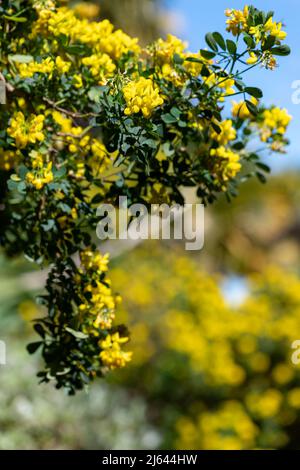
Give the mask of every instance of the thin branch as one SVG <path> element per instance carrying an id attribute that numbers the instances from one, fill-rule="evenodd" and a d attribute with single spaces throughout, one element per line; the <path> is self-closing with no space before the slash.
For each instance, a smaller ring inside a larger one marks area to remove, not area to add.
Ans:
<path id="1" fill-rule="evenodd" d="M 44 96 L 43 101 L 44 101 L 52 107 L 57 110 L 73 118 L 82 118 L 92 116 L 94 117 L 99 116 L 95 113 L 87 113 L 83 114 L 66 110 L 66 109 L 59 106 L 53 101 L 45 97 Z"/>

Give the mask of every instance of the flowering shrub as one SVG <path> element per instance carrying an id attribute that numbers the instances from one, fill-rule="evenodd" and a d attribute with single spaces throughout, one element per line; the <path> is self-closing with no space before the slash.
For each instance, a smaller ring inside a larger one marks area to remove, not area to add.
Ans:
<path id="1" fill-rule="evenodd" d="M 300 423 L 300 367 L 292 363 L 293 345 L 300 328 L 300 276 L 270 265 L 262 273 L 249 276 L 249 294 L 240 306 L 232 307 L 226 302 L 217 284 L 218 279 L 201 270 L 193 260 L 179 250 L 172 252 L 151 241 L 151 246 L 147 245 L 126 256 L 111 272 L 112 279 L 120 288 L 121 294 L 126 294 L 119 314 L 129 322 L 133 334 L 132 341 L 133 356 L 132 365 L 115 378 L 122 385 L 139 392 L 149 405 L 152 421 L 163 433 L 163 448 L 194 449 L 210 449 L 299 448 L 297 437 Z M 128 278 L 126 273 L 135 267 L 135 279 Z"/>
<path id="2" fill-rule="evenodd" d="M 97 223 L 95 208 L 102 201 L 116 203 L 118 195 L 127 195 L 129 203 L 142 202 L 148 204 L 162 197 L 167 202 L 184 202 L 180 187 L 196 186 L 198 196 L 205 204 L 213 202 L 219 193 L 225 193 L 229 199 L 236 194 L 236 187 L 245 176 L 256 175 L 264 181 L 264 172 L 269 170 L 248 146 L 250 139 L 258 137 L 272 151 L 283 152 L 286 144 L 285 132 L 290 120 L 287 111 L 272 107 L 267 109 L 259 103 L 263 91 L 244 83 L 243 76 L 249 69 L 260 65 L 274 70 L 277 56 L 289 55 L 289 47 L 282 43 L 286 36 L 281 24 L 274 21 L 272 12 L 265 13 L 248 6 L 243 11 L 227 10 L 227 29 L 234 39 L 226 39 L 218 32 L 206 34 L 207 48 L 194 53 L 188 51 L 185 43 L 170 34 L 143 49 L 138 40 L 117 29 L 107 20 L 99 22 L 80 17 L 80 9 L 73 10 L 53 0 L 3 0 L 0 5 L 1 25 L 0 78 L 7 90 L 7 104 L 0 107 L 1 129 L 0 140 L 1 196 L 1 242 L 9 256 L 24 252 L 26 257 L 42 266 L 54 264 L 47 282 L 48 295 L 41 299 L 48 308 L 48 316 L 36 323 L 35 327 L 42 340 L 29 347 L 31 353 L 41 346 L 46 366 L 40 375 L 43 382 L 55 378 L 58 387 L 65 386 L 71 394 L 108 369 L 124 366 L 132 356 L 122 348 L 128 339 L 127 329 L 114 323 L 115 302 L 105 275 L 107 258 L 96 252 L 92 235 Z M 228 120 L 224 115 L 224 100 L 234 95 L 242 98 L 233 104 L 232 115 Z M 81 253 L 81 267 L 74 263 L 72 258 L 77 252 Z"/>

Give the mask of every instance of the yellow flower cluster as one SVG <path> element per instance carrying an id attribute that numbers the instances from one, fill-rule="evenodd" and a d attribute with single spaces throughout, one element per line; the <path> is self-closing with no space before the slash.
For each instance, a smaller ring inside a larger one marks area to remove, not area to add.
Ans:
<path id="1" fill-rule="evenodd" d="M 49 75 L 49 78 L 52 78 L 54 71 L 56 71 L 61 74 L 68 72 L 71 66 L 71 62 L 65 61 L 58 55 L 55 60 L 49 57 L 44 59 L 40 62 L 33 61 L 28 63 L 22 63 L 18 64 L 18 68 L 19 74 L 21 78 L 29 78 L 33 77 L 35 73 L 45 74 Z"/>
<path id="2" fill-rule="evenodd" d="M 300 331 L 300 281 L 298 276 L 271 267 L 262 274 L 254 275 L 251 279 L 248 297 L 241 306 L 231 307 L 226 304 L 215 280 L 199 270 L 189 257 L 164 251 L 160 246 L 151 244 L 151 251 L 148 245 L 126 258 L 110 274 L 121 292 L 126 292 L 123 308 L 124 320 L 128 318 L 129 311 L 132 322 L 134 361 L 131 367 L 136 367 L 139 375 L 147 363 L 147 373 L 141 376 L 148 390 L 152 390 L 152 378 L 159 373 L 183 386 L 187 383 L 190 407 L 182 408 L 182 417 L 177 421 L 176 430 L 178 434 L 176 449 L 229 449 L 278 448 L 287 443 L 286 427 L 298 420 L 300 405 L 299 368 L 291 363 L 291 345 L 295 338 L 295 331 Z M 128 277 L 127 272 L 135 266 L 135 278 Z M 214 409 L 210 405 L 212 395 L 214 399 Z M 232 396 L 240 398 L 231 402 Z M 272 419 L 273 426 L 267 426 Z M 173 405 L 178 409 L 178 402 Z"/>
<path id="3" fill-rule="evenodd" d="M 91 297 L 88 302 L 87 300 L 79 306 L 80 312 L 94 316 L 93 326 L 97 329 L 109 329 L 112 327 L 112 323 L 115 318 L 115 300 L 112 294 L 109 281 L 106 281 L 106 285 L 96 280 L 95 285 L 89 284 L 85 287 L 84 291 L 90 293 Z M 97 335 L 99 334 L 97 330 Z"/>
<path id="4" fill-rule="evenodd" d="M 92 19 L 96 18 L 99 14 L 100 12 L 100 6 L 93 3 L 85 2 L 80 2 L 76 4 L 75 3 L 74 10 L 75 12 L 79 17 L 88 19 Z"/>
<path id="5" fill-rule="evenodd" d="M 231 112 L 233 117 L 237 117 L 243 120 L 253 118 L 253 116 L 248 109 L 246 103 L 243 101 L 237 102 L 233 101 L 232 103 L 232 107 Z M 251 97 L 251 101 L 256 107 L 258 103 L 258 102 L 257 98 Z"/>
<path id="6" fill-rule="evenodd" d="M 132 38 L 121 30 L 120 29 L 111 33 L 108 37 L 100 39 L 99 44 L 96 44 L 96 51 L 102 51 L 110 55 L 113 59 L 117 60 L 122 57 L 123 54 L 130 52 L 134 54 L 138 54 L 141 50 L 137 38 Z"/>
<path id="7" fill-rule="evenodd" d="M 32 160 L 32 165 L 33 171 L 28 172 L 26 175 L 26 181 L 34 186 L 38 190 L 42 189 L 45 185 L 52 182 L 54 178 L 52 171 L 52 162 L 45 163 L 42 155 L 35 151 L 33 151 L 29 154 Z"/>
<path id="8" fill-rule="evenodd" d="M 155 108 L 162 105 L 164 101 L 163 97 L 160 94 L 159 88 L 157 87 L 151 79 L 147 79 L 141 76 L 137 81 L 130 82 L 123 87 L 123 94 L 126 101 L 126 107 L 124 112 L 127 115 L 138 113 L 141 111 L 145 118 L 149 118 Z"/>
<path id="9" fill-rule="evenodd" d="M 250 26 L 248 23 L 249 9 L 246 5 L 243 10 L 228 9 L 224 12 L 228 18 L 226 22 L 227 26 L 227 31 L 231 32 L 235 36 L 236 36 L 243 32 L 247 33 L 253 37 L 257 44 L 261 42 L 263 47 L 268 37 L 272 36 L 279 42 L 285 39 L 288 34 L 282 30 L 282 22 L 277 23 L 273 21 L 273 17 L 268 18 L 265 24 L 260 24 L 256 26 Z M 270 52 L 266 51 L 262 55 L 262 62 L 266 68 L 273 70 L 277 64 L 276 60 Z M 254 52 L 250 52 L 247 62 L 250 65 L 257 63 L 259 59 L 259 55 Z"/>
<path id="10" fill-rule="evenodd" d="M 31 78 L 36 73 L 49 74 L 50 78 L 52 76 L 54 68 L 54 62 L 50 57 L 43 60 L 39 63 L 34 61 L 27 63 L 22 63 L 18 64 L 18 68 L 19 74 L 21 78 Z"/>
<path id="11" fill-rule="evenodd" d="M 267 142 L 271 150 L 275 152 L 280 152 L 284 153 L 286 142 L 285 135 L 292 118 L 289 114 L 287 110 L 277 107 L 272 107 L 259 112 L 259 118 L 257 119 L 251 114 L 245 102 L 243 101 L 238 102 L 232 101 L 232 116 L 244 120 L 250 119 L 251 127 L 258 131 L 262 142 Z M 258 100 L 252 96 L 251 101 L 256 107 L 258 104 Z"/>
<path id="12" fill-rule="evenodd" d="M 101 349 L 99 356 L 104 366 L 110 369 L 123 367 L 131 360 L 132 352 L 123 352 L 121 346 L 129 341 L 129 337 L 122 337 L 117 333 L 109 334 L 113 326 L 116 304 L 120 302 L 120 297 L 112 294 L 110 279 L 104 278 L 104 274 L 108 269 L 109 254 L 102 255 L 100 252 L 93 251 L 88 248 L 80 252 L 80 262 L 81 266 L 75 278 L 78 290 L 78 294 L 82 301 L 78 309 L 82 325 L 82 332 L 91 336 L 103 338 L 104 333 L 106 335 L 105 339 L 99 339 L 98 345 Z"/>
<path id="13" fill-rule="evenodd" d="M 261 141 L 265 142 L 274 134 L 278 134 L 283 135 L 286 133 L 288 125 L 291 121 L 292 117 L 288 113 L 287 109 L 282 109 L 278 107 L 274 107 L 264 111 L 262 116 L 264 121 L 260 124 L 261 130 Z"/>
<path id="14" fill-rule="evenodd" d="M 169 63 L 173 58 L 174 54 L 182 55 L 187 46 L 187 43 L 181 40 L 172 34 L 168 34 L 166 40 L 159 38 L 155 43 L 155 54 L 161 61 L 165 63 Z"/>
<path id="15" fill-rule="evenodd" d="M 174 66 L 173 59 L 175 54 L 183 59 L 183 63 L 182 67 L 190 74 L 194 77 L 198 77 L 200 75 L 204 65 L 208 65 L 212 63 L 212 60 L 208 60 L 203 57 L 200 52 L 198 53 L 193 53 L 186 51 L 187 43 L 181 40 L 174 35 L 168 34 L 166 40 L 159 38 L 149 50 L 154 56 L 159 66 L 158 71 L 159 76 L 174 83 L 177 86 L 182 86 L 186 79 L 186 77 L 179 73 Z M 196 62 L 185 60 L 192 57 L 198 61 Z"/>
<path id="16" fill-rule="evenodd" d="M 98 53 L 82 59 L 82 64 L 90 68 L 91 73 L 93 77 L 97 78 L 99 85 L 105 85 L 107 78 L 112 77 L 116 69 L 116 65 L 108 54 L 104 53 Z"/>
<path id="17" fill-rule="evenodd" d="M 56 138 L 56 142 L 59 147 L 61 146 L 68 145 L 68 150 L 73 154 L 77 153 L 84 156 L 91 156 L 90 164 L 94 169 L 97 174 L 101 172 L 111 164 L 111 159 L 109 154 L 102 142 L 86 133 L 85 133 L 83 128 L 79 126 L 74 127 L 73 124 L 72 119 L 67 117 L 59 111 L 53 110 L 52 115 L 55 123 L 59 125 L 60 131 Z M 79 161 L 79 165 L 83 170 L 83 174 L 80 176 L 84 176 L 84 164 Z"/>
<path id="18" fill-rule="evenodd" d="M 109 257 L 108 253 L 104 255 L 103 255 L 99 252 L 96 253 L 88 249 L 83 251 L 82 251 L 80 255 L 81 263 L 85 270 L 88 271 L 92 270 L 99 274 L 108 270 Z"/>
<path id="19" fill-rule="evenodd" d="M 228 18 L 226 22 L 227 26 L 227 31 L 232 33 L 235 37 L 243 31 L 247 30 L 247 22 L 248 18 L 249 10 L 248 6 L 245 6 L 243 10 L 227 9 L 225 12 L 225 14 Z"/>
<path id="20" fill-rule="evenodd" d="M 45 138 L 43 131 L 45 116 L 41 115 L 37 115 L 31 114 L 27 120 L 22 112 L 18 111 L 13 116 L 10 121 L 10 125 L 7 130 L 8 135 L 15 140 L 15 145 L 20 148 L 25 148 L 29 144 L 33 144 L 37 142 L 42 142 Z"/>
<path id="21" fill-rule="evenodd" d="M 232 33 L 235 37 L 242 32 L 246 32 L 254 37 L 258 44 L 261 40 L 263 45 L 267 34 L 274 37 L 280 41 L 286 39 L 287 33 L 282 30 L 282 22 L 277 23 L 273 21 L 273 17 L 271 17 L 263 24 L 256 26 L 248 26 L 249 7 L 245 6 L 243 10 L 227 9 L 225 12 L 225 14 L 228 18 L 226 22 L 227 26 L 227 31 Z"/>
<path id="22" fill-rule="evenodd" d="M 248 408 L 252 414 L 255 418 L 271 418 L 277 415 L 280 409 L 283 399 L 282 394 L 278 390 L 274 389 L 268 389 L 262 393 L 260 392 L 253 392 L 248 394 L 246 398 L 246 404 Z"/>
<path id="23" fill-rule="evenodd" d="M 128 52 L 138 54 L 140 51 L 137 38 L 132 38 L 120 30 L 113 31 L 113 26 L 107 19 L 100 22 L 90 21 L 87 18 L 81 19 L 76 16 L 76 11 L 70 9 L 66 7 L 61 7 L 56 10 L 46 9 L 39 11 L 39 17 L 35 24 L 30 37 L 33 38 L 41 34 L 46 38 L 49 34 L 57 37 L 63 34 L 75 42 L 79 41 L 92 47 L 95 53 L 105 53 L 111 56 L 112 59 L 117 60 L 124 54 Z"/>
<path id="24" fill-rule="evenodd" d="M 229 119 L 217 124 L 220 128 L 221 132 L 217 133 L 214 129 L 211 133 L 211 138 L 217 142 L 221 145 L 225 145 L 230 141 L 235 140 L 237 135 L 236 131 L 232 125 L 232 120 L 229 120 Z"/>
<path id="25" fill-rule="evenodd" d="M 210 154 L 211 156 L 216 157 L 216 170 L 221 173 L 221 177 L 225 182 L 230 179 L 234 178 L 241 168 L 241 163 L 239 162 L 240 158 L 239 154 L 236 153 L 229 149 L 227 149 L 222 145 L 216 149 L 211 149 Z"/>
<path id="26" fill-rule="evenodd" d="M 249 32 L 249 34 L 253 36 L 258 44 L 261 40 L 264 45 L 266 34 L 267 33 L 269 33 L 269 35 L 274 37 L 280 41 L 285 39 L 287 35 L 287 33 L 283 31 L 282 30 L 282 23 L 278 23 L 274 22 L 272 17 L 270 17 L 267 22 L 263 25 L 255 26 L 250 27 Z"/>
<path id="27" fill-rule="evenodd" d="M 220 88 L 221 92 L 222 90 L 222 95 L 220 96 L 219 101 L 224 102 L 226 96 L 227 96 L 231 95 L 235 93 L 234 87 L 235 83 L 234 79 L 230 78 L 222 78 L 218 77 L 215 73 L 211 73 L 204 82 L 210 87 L 215 87 Z"/>
<path id="28" fill-rule="evenodd" d="M 103 350 L 100 354 L 100 358 L 105 366 L 111 369 L 124 367 L 127 363 L 131 361 L 132 356 L 132 352 L 125 352 L 121 350 L 121 345 L 128 342 L 128 337 L 120 337 L 118 332 L 114 334 L 106 336 L 105 340 L 99 341 L 99 345 Z"/>
<path id="29" fill-rule="evenodd" d="M 94 275 L 93 282 L 85 284 L 83 291 L 85 293 L 89 293 L 89 298 L 83 297 L 83 302 L 79 307 L 80 312 L 86 315 L 91 315 L 93 328 L 87 328 L 87 331 L 91 331 L 94 335 L 99 336 L 99 330 L 108 329 L 112 328 L 112 323 L 115 318 L 115 308 L 118 297 L 114 297 L 110 285 L 110 281 L 106 279 L 105 283 L 99 281 L 100 275 L 108 270 L 109 255 L 107 254 L 103 255 L 99 252 L 96 253 L 88 249 L 86 249 L 80 253 L 81 266 L 83 267 L 86 272 L 90 272 Z"/>
<path id="30" fill-rule="evenodd" d="M 4 151 L 1 147 L 0 150 L 0 169 L 3 170 L 8 171 L 14 168 L 19 159 L 20 155 L 19 151 L 5 150 Z"/>
<path id="31" fill-rule="evenodd" d="M 178 448 L 193 449 L 199 449 L 199 443 L 202 450 L 245 450 L 255 447 L 255 439 L 258 433 L 258 428 L 250 418 L 246 411 L 240 403 L 236 401 L 228 401 L 223 404 L 221 408 L 214 411 L 207 411 L 199 414 L 196 421 L 193 421 L 184 417 L 178 420 L 176 428 L 178 433 Z"/>

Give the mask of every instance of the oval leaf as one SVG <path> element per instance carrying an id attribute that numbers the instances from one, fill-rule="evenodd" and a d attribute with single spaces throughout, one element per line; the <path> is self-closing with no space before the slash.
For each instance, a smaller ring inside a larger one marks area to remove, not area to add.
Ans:
<path id="1" fill-rule="evenodd" d="M 263 93 L 261 89 L 254 87 L 246 87 L 245 90 L 245 92 L 254 97 L 258 99 L 262 98 L 263 97 Z"/>
<path id="2" fill-rule="evenodd" d="M 210 48 L 211 49 L 216 52 L 218 52 L 218 47 L 217 43 L 214 38 L 212 34 L 211 33 L 207 33 L 205 37 L 206 42 Z"/>
<path id="3" fill-rule="evenodd" d="M 222 35 L 218 32 L 214 32 L 212 35 L 214 39 L 221 48 L 222 49 L 225 51 L 226 49 L 226 44 L 224 39 Z"/>

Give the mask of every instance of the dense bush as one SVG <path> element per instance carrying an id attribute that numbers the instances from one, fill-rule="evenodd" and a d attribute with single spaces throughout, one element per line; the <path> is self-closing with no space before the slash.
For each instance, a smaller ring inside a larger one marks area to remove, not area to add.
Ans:
<path id="1" fill-rule="evenodd" d="M 80 9 L 73 10 L 52 0 L 3 0 L 0 5 L 1 25 L 0 79 L 6 86 L 7 104 L 0 107 L 1 225 L 1 242 L 9 256 L 25 252 L 26 257 L 43 267 L 52 264 L 46 287 L 47 294 L 39 299 L 48 309 L 48 315 L 34 325 L 42 340 L 28 346 L 31 353 L 41 347 L 46 369 L 39 374 L 42 381 L 56 380 L 57 387 L 66 387 L 71 394 L 94 378 L 115 367 L 123 367 L 131 358 L 131 354 L 123 350 L 123 344 L 129 340 L 126 328 L 115 323 L 116 297 L 112 294 L 110 282 L 106 275 L 108 258 L 97 252 L 93 235 L 97 222 L 95 209 L 102 201 L 116 203 L 119 195 L 126 195 L 130 202 L 184 202 L 181 187 L 196 187 L 199 199 L 206 204 L 214 201 L 219 193 L 225 193 L 229 199 L 235 195 L 238 184 L 246 177 L 256 174 L 263 182 L 268 168 L 261 162 L 258 154 L 249 149 L 248 142 L 258 137 L 270 151 L 283 151 L 287 142 L 284 135 L 291 118 L 286 111 L 275 107 L 267 109 L 257 101 L 263 96 L 260 89 L 244 84 L 243 76 L 251 67 L 262 66 L 273 70 L 276 66 L 275 56 L 289 55 L 289 47 L 281 43 L 286 37 L 281 24 L 274 22 L 272 12 L 264 13 L 252 7 L 240 11 L 227 9 L 227 29 L 232 38 L 226 39 L 218 32 L 206 34 L 207 48 L 195 53 L 189 52 L 182 41 L 171 35 L 142 49 L 138 40 L 117 29 L 107 20 L 96 22 L 80 17 Z M 231 118 L 225 119 L 224 101 L 232 95 L 240 95 L 242 101 L 234 102 Z M 79 252 L 81 263 L 75 263 L 72 256 Z"/>
<path id="2" fill-rule="evenodd" d="M 210 449 L 299 448 L 297 439 L 300 423 L 300 368 L 292 363 L 292 345 L 300 328 L 300 276 L 270 265 L 259 274 L 248 275 L 248 293 L 244 301 L 234 307 L 227 302 L 219 287 L 220 277 L 209 276 L 189 257 L 179 249 L 170 251 L 152 241 L 150 246 L 141 247 L 122 260 L 112 271 L 112 279 L 119 287 L 125 298 L 119 313 L 129 324 L 133 335 L 132 340 L 133 358 L 131 366 L 115 377 L 118 382 L 142 396 L 149 407 L 148 415 L 153 424 L 162 432 L 164 448 L 193 449 Z M 136 277 L 128 279 L 127 272 L 135 268 Z"/>

